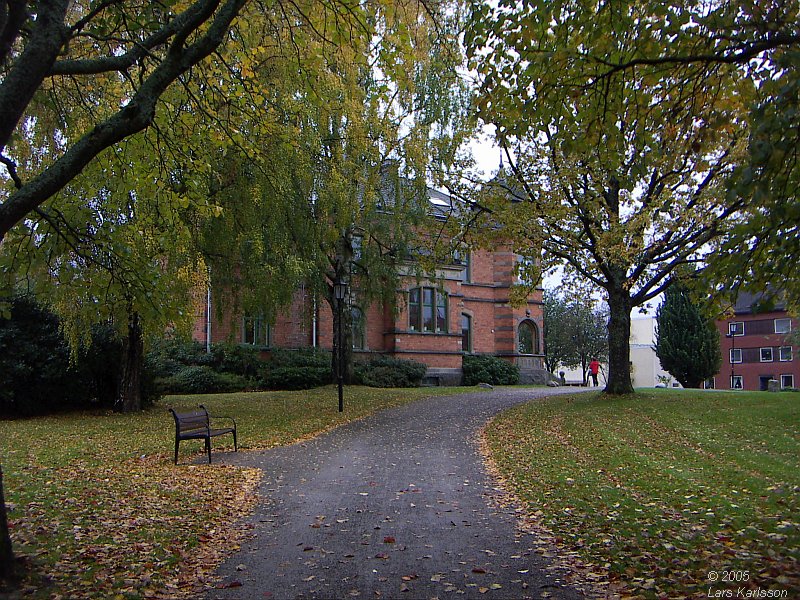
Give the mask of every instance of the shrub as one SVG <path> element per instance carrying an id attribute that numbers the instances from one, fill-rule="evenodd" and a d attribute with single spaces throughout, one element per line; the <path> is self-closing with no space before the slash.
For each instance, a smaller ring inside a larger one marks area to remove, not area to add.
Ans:
<path id="1" fill-rule="evenodd" d="M 122 344 L 111 324 L 99 324 L 92 327 L 90 345 L 80 348 L 71 356 L 69 346 L 61 334 L 59 320 L 55 314 L 36 303 L 32 297 L 19 296 L 11 299 L 11 319 L 0 319 L 0 371 L 3 375 L 3 384 L 0 388 L 0 412 L 11 415 L 34 415 L 79 408 L 113 406 L 117 398 L 122 348 Z M 153 379 L 146 369 L 142 374 L 143 390 L 142 400 L 145 405 L 155 400 L 150 383 Z"/>
<path id="2" fill-rule="evenodd" d="M 245 377 L 252 378 L 256 377 L 261 369 L 263 362 L 259 356 L 259 351 L 255 348 L 238 344 L 224 343 L 213 344 L 212 351 L 214 358 L 214 364 L 219 372 L 231 373 Z"/>
<path id="3" fill-rule="evenodd" d="M 299 367 L 295 366 L 279 367 L 272 368 L 265 372 L 262 379 L 263 386 L 267 389 L 276 390 L 296 390 L 309 389 L 322 386 L 331 382 L 332 378 L 330 365 L 324 367 L 310 366 L 305 366 Z"/>
<path id="4" fill-rule="evenodd" d="M 250 382 L 242 376 L 231 373 L 218 372 L 207 366 L 187 365 L 171 376 L 157 379 L 155 383 L 156 389 L 163 394 L 193 394 L 218 393 L 242 391 L 251 387 Z"/>
<path id="5" fill-rule="evenodd" d="M 308 367 L 327 368 L 330 370 L 332 362 L 332 355 L 330 352 L 316 348 L 286 349 L 275 348 L 271 352 L 269 363 L 272 368 L 283 367 Z"/>
<path id="6" fill-rule="evenodd" d="M 197 342 L 174 338 L 166 338 L 155 341 L 151 344 L 146 357 L 146 363 L 156 377 L 163 378 L 175 375 L 186 366 L 201 366 L 216 367 L 221 357 L 208 353 L 203 345 Z"/>
<path id="7" fill-rule="evenodd" d="M 463 369 L 464 385 L 470 386 L 485 383 L 493 385 L 513 385 L 519 383 L 519 367 L 497 357 L 486 355 L 465 355 L 463 359 Z"/>
<path id="8" fill-rule="evenodd" d="M 418 387 L 427 370 L 427 366 L 417 361 L 397 359 L 388 357 L 378 357 L 366 362 L 356 364 L 354 368 L 354 378 L 356 382 L 366 386 L 383 388 L 394 387 Z"/>
<path id="9" fill-rule="evenodd" d="M 70 361 L 70 350 L 59 329 L 59 322 L 56 316 L 38 305 L 30 297 L 16 297 L 11 300 L 11 319 L 0 318 L 0 370 L 3 374 L 3 383 L 0 387 L 0 413 L 26 415 L 40 414 L 60 408 L 77 400 L 74 382 L 78 376 Z"/>

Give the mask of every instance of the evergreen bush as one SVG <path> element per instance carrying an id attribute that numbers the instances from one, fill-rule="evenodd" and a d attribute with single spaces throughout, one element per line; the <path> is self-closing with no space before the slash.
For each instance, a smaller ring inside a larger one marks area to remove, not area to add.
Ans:
<path id="1" fill-rule="evenodd" d="M 245 378 L 239 375 L 217 371 L 208 366 L 196 365 L 187 365 L 169 377 L 156 379 L 155 388 L 163 394 L 196 394 L 233 392 L 247 390 L 250 386 L 250 382 Z"/>
<path id="2" fill-rule="evenodd" d="M 266 370 L 262 378 L 263 387 L 272 390 L 296 390 L 309 389 L 322 386 L 331 383 L 332 378 L 330 364 L 324 367 L 312 366 L 293 366 L 277 367 Z"/>
<path id="3" fill-rule="evenodd" d="M 373 387 L 386 388 L 395 387 L 399 388 L 408 387 L 419 387 L 421 381 L 427 371 L 427 366 L 416 361 L 397 359 L 389 357 L 376 357 L 367 362 L 357 363 L 354 367 L 354 378 L 356 383 Z"/>
<path id="4" fill-rule="evenodd" d="M 464 355 L 462 364 L 464 385 L 469 386 L 484 383 L 494 385 L 514 385 L 519 383 L 519 367 L 500 358 L 488 355 Z"/>

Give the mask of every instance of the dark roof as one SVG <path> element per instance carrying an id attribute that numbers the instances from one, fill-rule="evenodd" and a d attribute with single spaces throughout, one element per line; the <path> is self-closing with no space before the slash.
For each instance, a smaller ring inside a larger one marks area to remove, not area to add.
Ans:
<path id="1" fill-rule="evenodd" d="M 774 293 L 767 292 L 751 293 L 753 292 L 740 291 L 737 295 L 736 302 L 734 308 L 735 314 L 753 314 L 778 311 L 781 312 L 786 310 L 786 304 L 784 300 Z"/>

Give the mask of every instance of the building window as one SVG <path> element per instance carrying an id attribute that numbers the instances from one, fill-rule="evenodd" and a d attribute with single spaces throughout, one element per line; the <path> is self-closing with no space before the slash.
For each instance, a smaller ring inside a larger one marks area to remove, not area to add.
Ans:
<path id="1" fill-rule="evenodd" d="M 447 316 L 447 295 L 441 290 L 429 287 L 410 289 L 409 296 L 409 328 L 414 331 L 445 333 L 448 331 Z"/>
<path id="2" fill-rule="evenodd" d="M 270 326 L 266 321 L 263 316 L 244 316 L 242 320 L 241 344 L 263 347 L 267 347 L 271 345 L 271 330 Z"/>
<path id="3" fill-rule="evenodd" d="M 775 333 L 780 334 L 786 334 L 791 332 L 791 318 L 780 318 L 774 320 L 774 329 Z"/>
<path id="4" fill-rule="evenodd" d="M 462 282 L 469 283 L 472 281 L 471 274 L 471 258 L 470 251 L 466 248 L 462 248 L 454 252 L 453 259 L 455 265 L 460 265 L 463 267 L 460 274 Z"/>
<path id="5" fill-rule="evenodd" d="M 742 351 L 739 347 L 734 349 L 730 349 L 730 363 L 742 363 Z"/>
<path id="6" fill-rule="evenodd" d="M 792 347 L 790 346 L 779 347 L 779 360 L 782 362 L 789 362 L 793 360 L 792 351 Z"/>
<path id="7" fill-rule="evenodd" d="M 468 353 L 472 352 L 472 317 L 466 314 L 461 314 L 462 338 L 462 351 Z"/>
<path id="8" fill-rule="evenodd" d="M 741 375 L 735 375 L 731 377 L 731 389 L 743 389 L 743 380 Z"/>
<path id="9" fill-rule="evenodd" d="M 736 336 L 740 336 L 744 335 L 744 322 L 731 322 L 727 325 L 729 325 L 729 330 L 728 335 Z"/>
<path id="10" fill-rule="evenodd" d="M 366 333 L 365 328 L 366 324 L 363 312 L 359 307 L 352 306 L 351 309 L 352 344 L 353 350 L 366 350 Z"/>
<path id="11" fill-rule="evenodd" d="M 538 329 L 532 321 L 526 320 L 519 325 L 518 332 L 518 350 L 520 354 L 539 354 L 539 346 Z"/>
<path id="12" fill-rule="evenodd" d="M 782 374 L 781 377 L 781 388 L 794 388 L 794 374 Z"/>
<path id="13" fill-rule="evenodd" d="M 773 362 L 773 349 L 770 347 L 766 348 L 760 348 L 760 362 Z"/>

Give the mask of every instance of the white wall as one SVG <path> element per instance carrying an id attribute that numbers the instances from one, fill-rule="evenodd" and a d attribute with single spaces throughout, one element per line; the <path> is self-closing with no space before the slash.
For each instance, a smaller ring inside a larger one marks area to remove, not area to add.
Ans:
<path id="1" fill-rule="evenodd" d="M 652 388 L 661 383 L 659 376 L 669 378 L 669 387 L 681 387 L 679 383 L 661 368 L 661 364 L 653 348 L 655 341 L 656 321 L 654 317 L 633 317 L 631 322 L 630 355 L 632 366 L 632 382 L 634 387 Z M 580 381 L 582 377 L 582 371 L 578 369 L 559 369 L 565 371 L 565 380 L 570 381 Z M 603 364 L 599 378 L 600 386 L 604 386 L 607 375 L 607 364 Z"/>
<path id="2" fill-rule="evenodd" d="M 654 349 L 657 323 L 655 317 L 633 317 L 631 323 L 630 351 L 633 371 L 632 378 L 634 387 L 654 387 L 661 382 L 659 376 L 669 378 L 669 387 L 682 387 L 670 374 L 663 370 Z"/>

